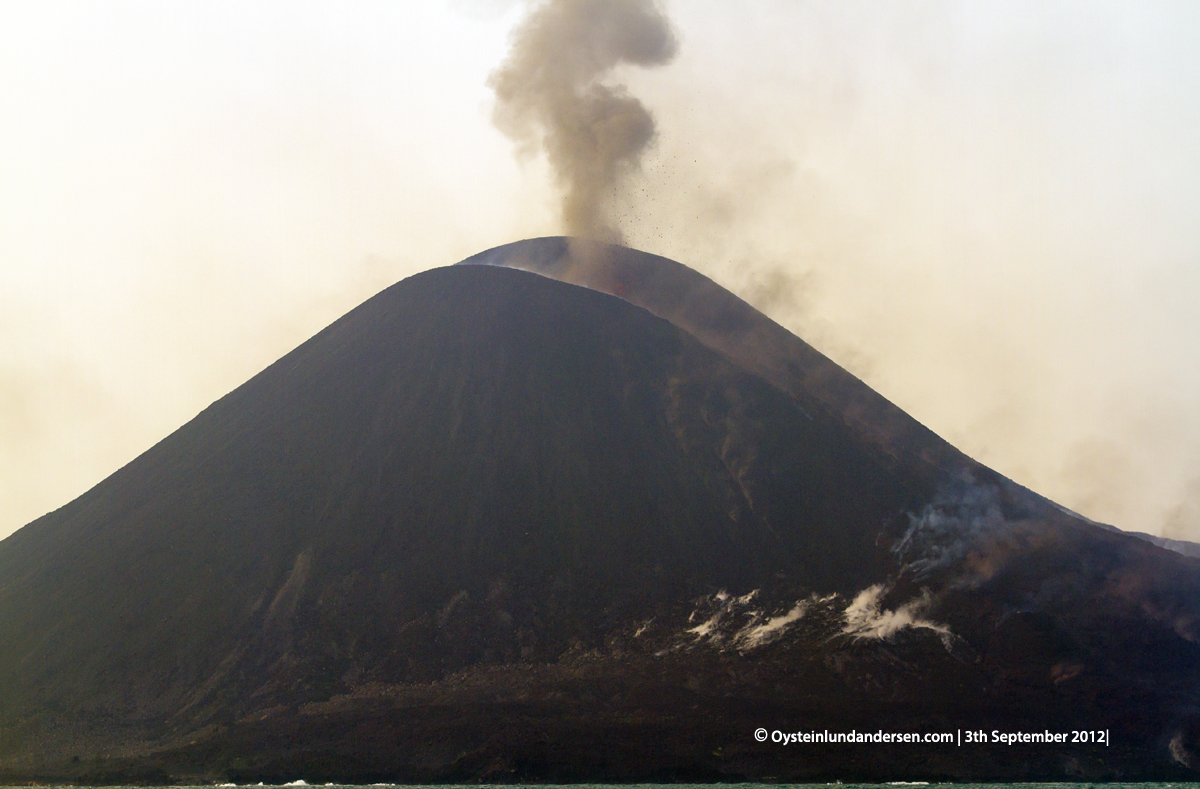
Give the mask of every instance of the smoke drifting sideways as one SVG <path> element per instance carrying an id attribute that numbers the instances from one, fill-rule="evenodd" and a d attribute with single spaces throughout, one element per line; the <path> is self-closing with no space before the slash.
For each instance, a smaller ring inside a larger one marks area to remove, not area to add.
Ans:
<path id="1" fill-rule="evenodd" d="M 623 87 L 602 81 L 623 63 L 649 68 L 666 64 L 676 55 L 677 41 L 667 18 L 652 0 L 550 0 L 535 7 L 514 32 L 511 52 L 488 81 L 497 99 L 493 119 L 497 127 L 518 144 L 518 154 L 528 157 L 540 148 L 546 155 L 562 194 L 562 223 L 566 234 L 617 243 L 624 239 L 612 220 L 610 203 L 620 178 L 634 170 L 655 136 L 655 122 L 649 110 Z"/>

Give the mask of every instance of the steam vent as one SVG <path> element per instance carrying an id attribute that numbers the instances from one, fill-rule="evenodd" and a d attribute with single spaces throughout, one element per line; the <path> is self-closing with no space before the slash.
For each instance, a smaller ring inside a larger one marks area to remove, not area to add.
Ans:
<path id="1" fill-rule="evenodd" d="M 345 315 L 85 494 L 0 542 L 0 783 L 342 782 L 1022 780 L 1200 780 L 1200 564 L 1197 559 L 1078 517 L 967 458 L 801 340 L 699 274 L 673 261 L 615 246 L 546 237 L 508 245 L 401 281 Z M 956 734 L 949 743 L 778 743 L 776 734 L 826 732 Z M 1063 743 L 968 744 L 963 732 L 1067 732 Z"/>

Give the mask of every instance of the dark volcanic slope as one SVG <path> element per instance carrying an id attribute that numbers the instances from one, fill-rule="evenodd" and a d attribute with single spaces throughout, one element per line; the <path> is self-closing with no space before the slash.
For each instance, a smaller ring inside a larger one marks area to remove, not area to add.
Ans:
<path id="1" fill-rule="evenodd" d="M 434 270 L 401 282 L 352 311 L 80 498 L 0 542 L 0 781 L 247 781 L 710 780 L 1200 778 L 1200 562 L 1078 519 L 965 457 L 797 338 L 682 265 L 619 248 L 539 238 L 465 260 L 523 266 L 597 288 L 590 290 L 510 268 L 473 265 Z M 1112 744 L 785 746 L 752 738 L 757 727 L 773 731 L 1104 731 Z"/>
<path id="2" fill-rule="evenodd" d="M 503 266 L 529 271 L 615 295 L 683 328 L 709 347 L 786 392 L 819 401 L 868 440 L 911 462 L 933 463 L 944 468 L 978 467 L 974 462 L 821 353 L 710 279 L 675 261 L 620 246 L 563 237 L 545 237 L 513 243 L 482 252 L 459 264 Z"/>
<path id="3" fill-rule="evenodd" d="M 571 644 L 603 643 L 606 627 L 720 588 L 759 588 L 780 574 L 814 591 L 850 593 L 882 578 L 882 554 L 874 543 L 881 526 L 931 496 L 932 480 L 901 478 L 875 450 L 856 444 L 843 426 L 736 368 L 675 327 L 617 299 L 513 270 L 458 267 L 424 273 L 381 293 L 248 382 L 80 499 L 30 525 L 0 545 L 0 708 L 11 727 L 14 711 L 102 712 L 185 727 L 238 717 L 253 708 L 325 698 L 367 681 L 428 681 L 460 667 L 525 659 L 553 660 Z"/>

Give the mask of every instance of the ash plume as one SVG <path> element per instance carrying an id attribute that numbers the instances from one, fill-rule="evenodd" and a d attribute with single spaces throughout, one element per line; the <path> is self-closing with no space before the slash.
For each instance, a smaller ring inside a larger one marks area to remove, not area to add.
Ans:
<path id="1" fill-rule="evenodd" d="M 537 5 L 517 29 L 507 58 L 488 80 L 497 100 L 493 119 L 497 127 L 517 143 L 519 153 L 527 155 L 539 149 L 545 153 L 562 193 L 562 220 L 566 234 L 614 242 L 623 240 L 611 219 L 609 202 L 622 175 L 634 169 L 655 135 L 655 122 L 648 109 L 622 86 L 603 81 L 621 63 L 651 68 L 671 61 L 678 47 L 668 19 L 653 0 L 548 0 Z"/>

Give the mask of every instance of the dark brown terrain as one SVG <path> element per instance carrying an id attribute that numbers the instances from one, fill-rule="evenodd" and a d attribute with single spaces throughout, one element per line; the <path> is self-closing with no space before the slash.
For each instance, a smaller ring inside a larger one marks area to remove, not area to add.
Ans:
<path id="1" fill-rule="evenodd" d="M 1200 561 L 1081 519 L 965 457 L 806 344 L 706 279 L 676 263 L 621 248 L 542 238 L 488 251 L 459 265 L 418 274 L 378 294 L 224 398 L 83 496 L 0 542 L 0 782 L 344 781 L 348 782 L 874 780 L 1197 780 L 1200 754 Z M 755 741 L 758 728 L 785 731 L 1107 731 L 1110 744 L 791 744 Z"/>

